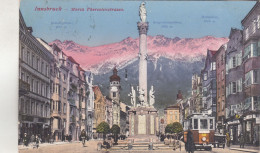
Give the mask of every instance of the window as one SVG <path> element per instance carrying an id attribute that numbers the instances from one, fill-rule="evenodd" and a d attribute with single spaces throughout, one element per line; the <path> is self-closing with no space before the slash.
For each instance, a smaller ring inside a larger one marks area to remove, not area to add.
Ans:
<path id="1" fill-rule="evenodd" d="M 207 119 L 200 119 L 200 129 L 208 129 L 208 124 Z"/>
<path id="2" fill-rule="evenodd" d="M 21 55 L 20 55 L 22 60 L 24 60 L 24 55 L 25 49 L 22 45 L 21 50 Z"/>
<path id="3" fill-rule="evenodd" d="M 236 83 L 237 85 L 237 92 L 242 92 L 242 78 L 241 78 L 235 82 L 238 82 Z"/>
<path id="4" fill-rule="evenodd" d="M 34 86 L 34 79 L 31 79 L 31 91 L 34 92 L 35 91 Z"/>
<path id="5" fill-rule="evenodd" d="M 216 62 L 213 62 L 212 65 L 212 70 L 216 70 Z"/>
<path id="6" fill-rule="evenodd" d="M 247 27 L 245 30 L 245 40 L 247 40 L 249 36 L 249 29 Z"/>
<path id="7" fill-rule="evenodd" d="M 113 92 L 113 97 L 116 97 L 116 92 Z"/>
<path id="8" fill-rule="evenodd" d="M 42 62 L 41 65 L 41 70 L 40 71 L 44 74 L 45 73 L 44 70 L 44 62 Z"/>
<path id="9" fill-rule="evenodd" d="M 236 82 L 232 82 L 232 93 L 236 93 Z"/>
<path id="10" fill-rule="evenodd" d="M 65 82 L 66 80 L 66 74 L 63 74 L 64 78 L 63 76 Z"/>
<path id="11" fill-rule="evenodd" d="M 31 60 L 32 64 L 32 67 L 34 67 L 34 60 L 35 56 L 36 55 L 32 54 L 32 62 Z"/>
<path id="12" fill-rule="evenodd" d="M 236 57 L 233 57 L 232 60 L 232 66 L 233 68 L 236 67 Z"/>
<path id="13" fill-rule="evenodd" d="M 63 88 L 63 98 L 66 98 L 67 92 L 66 93 L 66 88 Z"/>
<path id="14" fill-rule="evenodd" d="M 225 64 L 224 63 L 224 55 L 222 53 L 221 58 L 221 65 Z"/>
<path id="15" fill-rule="evenodd" d="M 31 52 L 27 51 L 27 64 L 30 64 L 30 53 Z"/>
<path id="16" fill-rule="evenodd" d="M 221 77 L 223 81 L 224 78 L 224 70 L 221 71 Z"/>
<path id="17" fill-rule="evenodd" d="M 41 107 L 40 112 L 41 110 L 40 115 L 43 116 L 43 105 L 41 105 Z"/>
<path id="18" fill-rule="evenodd" d="M 48 117 L 48 106 L 46 104 L 45 109 L 45 117 Z"/>
<path id="19" fill-rule="evenodd" d="M 257 28 L 260 29 L 260 15 L 258 15 L 257 18 Z"/>
<path id="20" fill-rule="evenodd" d="M 39 81 L 37 81 L 36 84 L 36 93 L 40 94 L 39 93 Z"/>
<path id="21" fill-rule="evenodd" d="M 58 111 L 61 112 L 61 103 L 62 102 L 58 101 Z"/>
<path id="22" fill-rule="evenodd" d="M 207 72 L 205 72 L 204 75 L 204 77 L 203 77 L 206 82 L 207 78 Z"/>
<path id="23" fill-rule="evenodd" d="M 60 97 L 61 95 L 61 85 L 58 85 L 58 93 Z"/>
<path id="24" fill-rule="evenodd" d="M 47 77 L 48 75 L 49 77 L 49 67 L 50 66 L 46 65 L 46 73 L 45 71 Z"/>
<path id="25" fill-rule="evenodd" d="M 39 72 L 40 62 L 39 58 L 37 58 L 37 59 L 36 68 Z"/>
<path id="26" fill-rule="evenodd" d="M 198 129 L 198 119 L 194 119 L 194 129 Z"/>
<path id="27" fill-rule="evenodd" d="M 38 103 L 36 103 L 36 109 L 35 113 L 38 117 L 39 114 L 38 113 Z"/>
<path id="28" fill-rule="evenodd" d="M 34 109 L 35 105 L 34 107 L 34 102 L 32 102 L 31 105 L 31 114 L 34 115 Z"/>
<path id="29" fill-rule="evenodd" d="M 66 114 L 67 109 L 66 104 L 67 103 L 64 103 L 63 108 L 63 113 Z"/>
<path id="30" fill-rule="evenodd" d="M 213 129 L 214 125 L 213 124 L 213 119 L 210 119 L 210 129 Z"/>
<path id="31" fill-rule="evenodd" d="M 258 81 L 258 74 L 257 76 L 258 72 L 257 70 L 253 70 L 253 83 L 257 83 Z"/>
<path id="32" fill-rule="evenodd" d="M 259 55 L 257 47 L 257 43 L 253 43 L 249 44 L 246 48 L 245 46 L 245 50 L 243 59 L 244 61 L 249 58 L 252 57 L 260 56 Z"/>

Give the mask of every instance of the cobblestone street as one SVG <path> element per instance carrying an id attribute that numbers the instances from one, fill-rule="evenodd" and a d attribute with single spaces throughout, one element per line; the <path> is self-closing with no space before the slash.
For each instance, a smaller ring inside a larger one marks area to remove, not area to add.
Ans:
<path id="1" fill-rule="evenodd" d="M 20 146 L 19 149 L 19 153 L 130 153 L 162 153 L 160 152 L 167 153 L 177 152 L 180 153 L 186 153 L 183 146 L 181 152 L 180 150 L 172 151 L 166 151 L 159 150 L 161 151 L 156 150 L 152 151 L 148 150 L 144 150 L 140 151 L 136 150 L 129 151 L 125 150 L 117 151 L 97 151 L 97 143 L 100 141 L 87 141 L 85 146 L 84 148 L 80 142 L 67 143 L 47 144 L 41 144 L 39 148 L 38 149 L 34 149 L 31 147 L 24 147 Z M 260 152 L 251 148 L 247 149 L 246 147 L 243 151 L 238 148 L 234 146 L 234 147 L 222 149 L 223 148 L 213 148 L 212 151 L 194 151 L 197 153 L 210 153 L 208 152 L 215 153 L 230 153 L 255 152 L 255 153 Z"/>

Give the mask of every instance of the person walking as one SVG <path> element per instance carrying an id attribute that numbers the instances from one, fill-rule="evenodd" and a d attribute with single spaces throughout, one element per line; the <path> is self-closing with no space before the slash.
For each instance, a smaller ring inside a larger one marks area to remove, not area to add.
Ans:
<path id="1" fill-rule="evenodd" d="M 239 138 L 240 148 L 244 148 L 244 145 L 245 141 L 244 140 L 244 136 L 242 132 L 241 132 L 239 136 Z"/>
<path id="2" fill-rule="evenodd" d="M 40 139 L 38 136 L 39 135 L 36 135 L 35 140 L 36 147 L 38 150 Z"/>
<path id="3" fill-rule="evenodd" d="M 84 129 L 81 131 L 81 136 L 83 147 L 85 146 L 86 133 Z"/>
<path id="4" fill-rule="evenodd" d="M 24 132 L 23 142 L 24 146 L 28 146 L 28 139 L 29 139 L 26 132 L 25 134 Z"/>
<path id="5" fill-rule="evenodd" d="M 35 137 L 33 133 L 32 136 L 30 138 L 30 142 L 32 146 L 33 146 L 35 142 Z"/>
<path id="6" fill-rule="evenodd" d="M 230 137 L 228 131 L 226 134 L 227 147 L 230 147 Z"/>
<path id="7" fill-rule="evenodd" d="M 185 144 L 185 150 L 189 153 L 193 153 L 195 149 L 194 138 L 193 140 L 193 135 L 190 129 L 189 128 L 187 135 L 187 142 Z"/>

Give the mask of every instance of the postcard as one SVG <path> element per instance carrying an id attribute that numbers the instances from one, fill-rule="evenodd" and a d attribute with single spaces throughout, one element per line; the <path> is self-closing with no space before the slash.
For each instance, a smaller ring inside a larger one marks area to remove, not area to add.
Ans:
<path id="1" fill-rule="evenodd" d="M 18 117 L 18 149 L 20 153 L 41 152 L 63 153 L 104 152 L 168 152 L 172 151 L 183 152 L 235 152 L 259 152 L 260 116 L 260 1 L 87 1 L 79 0 L 47 1 L 21 0 L 19 11 L 19 84 Z"/>

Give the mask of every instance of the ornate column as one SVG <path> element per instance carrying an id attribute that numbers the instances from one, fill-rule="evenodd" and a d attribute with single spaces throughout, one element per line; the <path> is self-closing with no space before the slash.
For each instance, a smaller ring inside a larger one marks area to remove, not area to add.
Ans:
<path id="1" fill-rule="evenodd" d="M 148 22 L 144 22 L 142 21 L 137 23 L 139 32 L 139 91 L 143 90 L 144 92 L 144 105 L 148 106 L 147 95 L 147 39 L 148 25 L 149 27 Z"/>

